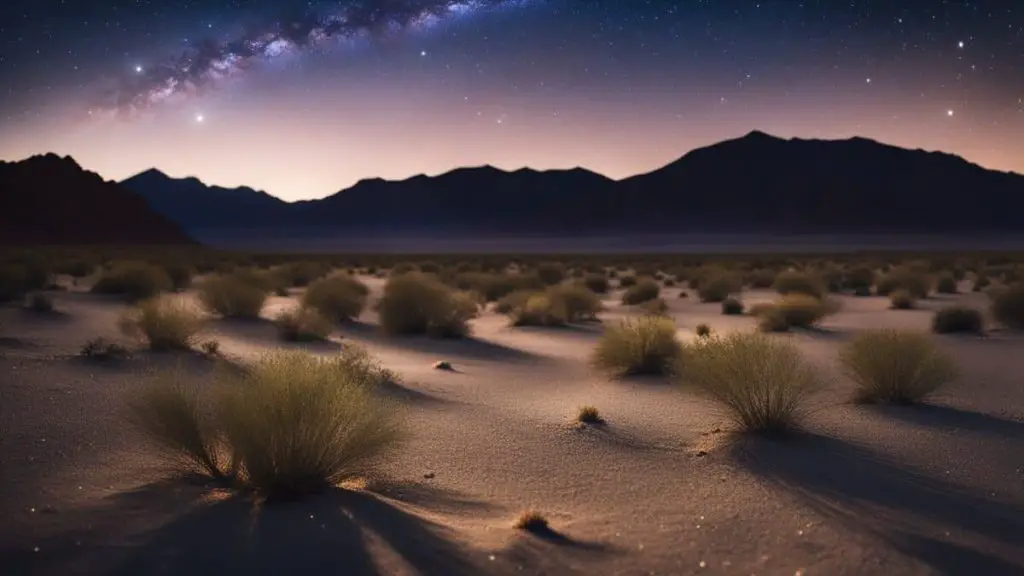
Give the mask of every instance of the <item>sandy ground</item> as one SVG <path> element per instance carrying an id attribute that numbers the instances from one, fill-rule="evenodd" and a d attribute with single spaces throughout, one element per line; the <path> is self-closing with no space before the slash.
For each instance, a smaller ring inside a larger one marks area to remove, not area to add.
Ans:
<path id="1" fill-rule="evenodd" d="M 473 340 L 383 339 L 375 330 L 373 313 L 338 331 L 335 343 L 308 347 L 313 353 L 330 354 L 346 342 L 360 342 L 405 380 L 391 392 L 408 412 L 413 435 L 370 491 L 339 491 L 304 501 L 256 509 L 246 500 L 208 489 L 195 481 L 170 480 L 158 457 L 132 431 L 123 419 L 123 396 L 156 369 L 182 363 L 198 378 L 209 377 L 213 364 L 204 358 L 141 354 L 120 364 L 93 364 L 75 357 L 84 341 L 100 334 L 115 336 L 120 303 L 89 294 L 57 293 L 58 312 L 47 316 L 8 307 L 0 315 L 0 574 L 349 574 L 354 575 L 459 574 L 774 574 L 803 575 L 1024 574 L 1024 336 L 995 332 L 988 337 L 939 337 L 961 365 L 962 378 L 921 408 L 870 408 L 848 404 L 850 384 L 837 376 L 815 400 L 804 435 L 784 441 L 734 438 L 723 415 L 702 398 L 658 380 L 610 381 L 592 372 L 585 362 L 602 330 L 599 325 L 559 329 L 509 328 L 505 319 L 488 312 L 474 322 Z M 928 328 L 931 310 L 955 300 L 983 307 L 984 296 L 967 294 L 926 300 L 919 311 L 892 311 L 886 299 L 843 297 L 844 309 L 817 332 L 775 336 L 793 340 L 813 362 L 835 369 L 837 347 L 853 333 L 868 327 Z M 228 356 L 246 359 L 279 345 L 272 324 L 220 322 L 208 330 Z M 703 321 L 719 332 L 753 329 L 752 318 L 721 316 L 719 306 L 678 298 L 678 289 L 665 290 L 683 340 Z M 539 538 L 510 528 L 519 512 L 530 507 L 546 513 L 557 534 Z M 608 425 L 582 428 L 571 424 L 576 409 L 586 403 L 598 406 Z M 608 296 L 605 324 L 634 312 L 618 305 L 616 292 Z M 451 361 L 456 372 L 435 371 L 431 364 L 441 359 Z M 286 298 L 271 298 L 265 314 L 290 304 Z M 746 303 L 773 299 L 768 292 L 750 292 Z M 365 279 L 378 294 L 382 280 Z"/>

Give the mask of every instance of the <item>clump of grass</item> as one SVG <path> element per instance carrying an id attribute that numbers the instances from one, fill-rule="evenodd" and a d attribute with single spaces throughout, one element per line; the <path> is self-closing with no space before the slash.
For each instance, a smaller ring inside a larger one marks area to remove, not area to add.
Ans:
<path id="1" fill-rule="evenodd" d="M 302 301 L 303 307 L 315 310 L 325 318 L 333 322 L 341 322 L 357 318 L 362 312 L 366 305 L 369 289 L 361 282 L 355 278 L 346 274 L 340 274 L 317 280 L 310 284 L 303 296 Z"/>
<path id="2" fill-rule="evenodd" d="M 798 424 L 809 396 L 820 388 L 822 381 L 817 371 L 808 364 L 794 346 L 755 332 L 751 333 L 733 333 L 727 336 L 696 339 L 685 347 L 680 375 L 683 382 L 700 390 L 724 406 L 740 429 L 747 432 L 780 432 L 794 428 Z"/>
<path id="3" fill-rule="evenodd" d="M 530 297 L 538 293 L 536 291 L 528 290 L 517 290 L 504 296 L 497 301 L 494 308 L 495 312 L 505 315 L 510 315 L 516 310 L 525 306 Z"/>
<path id="4" fill-rule="evenodd" d="M 597 315 L 602 309 L 601 299 L 593 292 L 580 286 L 568 285 L 552 286 L 547 291 L 548 297 L 563 301 L 565 308 L 568 322 L 592 321 L 597 319 Z"/>
<path id="5" fill-rule="evenodd" d="M 742 289 L 742 279 L 737 275 L 731 272 L 723 270 L 713 270 L 707 272 L 702 276 L 698 278 L 694 278 L 691 282 L 695 282 L 699 297 L 702 302 L 710 303 L 721 302 L 731 295 L 739 293 Z"/>
<path id="6" fill-rule="evenodd" d="M 863 266 L 850 269 L 845 275 L 843 281 L 843 286 L 848 289 L 853 291 L 857 296 L 866 296 L 870 295 L 872 286 L 875 284 L 875 273 L 873 269 Z"/>
<path id="7" fill-rule="evenodd" d="M 980 311 L 966 306 L 950 306 L 937 311 L 932 320 L 932 331 L 936 333 L 972 333 L 979 334 L 984 331 L 984 320 Z"/>
<path id="8" fill-rule="evenodd" d="M 588 273 L 583 277 L 582 282 L 585 287 L 594 293 L 603 294 L 608 292 L 609 288 L 609 283 L 608 279 L 604 274 L 592 273 Z"/>
<path id="9" fill-rule="evenodd" d="M 579 408 L 576 418 L 578 422 L 586 424 L 602 424 L 604 421 L 596 407 L 588 405 Z"/>
<path id="10" fill-rule="evenodd" d="M 131 353 L 124 345 L 110 341 L 102 337 L 98 337 L 89 340 L 82 346 L 80 354 L 86 358 L 98 360 L 109 360 L 122 359 L 130 357 Z"/>
<path id="11" fill-rule="evenodd" d="M 725 315 L 741 315 L 744 311 L 744 306 L 742 302 L 734 296 L 730 296 L 723 300 L 721 305 L 722 307 L 722 313 Z"/>
<path id="12" fill-rule="evenodd" d="M 792 293 L 780 298 L 774 303 L 759 304 L 751 308 L 751 314 L 758 318 L 760 330 L 764 332 L 783 332 L 793 328 L 808 328 L 818 323 L 827 316 L 838 312 L 839 306 L 838 301 L 827 298 L 821 299 L 804 294 Z"/>
<path id="13" fill-rule="evenodd" d="M 891 309 L 906 310 L 915 308 L 917 299 L 909 290 L 900 289 L 894 291 L 889 294 Z"/>
<path id="14" fill-rule="evenodd" d="M 827 288 L 826 284 L 820 276 L 807 272 L 792 270 L 788 270 L 782 272 L 777 275 L 773 283 L 773 287 L 778 293 L 783 295 L 794 294 L 801 294 L 821 298 L 827 294 Z"/>
<path id="15" fill-rule="evenodd" d="M 314 281 L 326 275 L 330 270 L 330 265 L 324 262 L 310 261 L 300 261 L 286 264 L 276 269 L 273 273 L 279 280 L 283 286 L 299 287 L 303 287 L 307 286 Z"/>
<path id="16" fill-rule="evenodd" d="M 181 262 L 172 262 L 164 265 L 164 269 L 171 282 L 171 290 L 177 292 L 184 291 L 190 287 L 194 274 L 194 269 L 190 266 Z"/>
<path id="17" fill-rule="evenodd" d="M 462 337 L 469 333 L 468 321 L 478 313 L 477 304 L 463 294 L 453 290 L 433 277 L 414 272 L 394 276 L 389 280 L 377 305 L 382 330 L 389 335 L 425 334 L 433 337 L 446 338 Z"/>
<path id="18" fill-rule="evenodd" d="M 629 288 L 633 286 L 637 283 L 637 279 L 635 275 L 629 274 L 624 274 L 619 276 L 619 288 Z"/>
<path id="19" fill-rule="evenodd" d="M 171 279 L 163 268 L 144 262 L 127 261 L 114 263 L 103 272 L 91 289 L 92 293 L 103 294 L 120 295 L 132 302 L 151 298 L 163 292 L 170 291 L 173 287 Z"/>
<path id="20" fill-rule="evenodd" d="M 225 318 L 255 319 L 259 317 L 268 295 L 268 286 L 262 278 L 250 276 L 239 273 L 235 273 L 228 275 L 219 275 L 208 278 L 198 286 L 197 297 L 206 309 Z"/>
<path id="21" fill-rule="evenodd" d="M 153 351 L 186 350 L 192 347 L 195 337 L 203 325 L 203 316 L 199 310 L 181 298 L 172 296 L 158 296 L 141 302 L 133 309 L 126 311 L 119 321 L 119 326 L 124 334 L 144 340 Z"/>
<path id="22" fill-rule="evenodd" d="M 671 373 L 680 356 L 681 345 L 676 336 L 676 328 L 674 322 L 670 319 L 658 316 L 644 316 L 639 318 L 623 320 L 620 324 L 606 329 L 598 343 L 591 360 L 594 367 L 613 376 L 650 375 L 661 375 Z"/>
<path id="23" fill-rule="evenodd" d="M 558 262 L 546 262 L 538 265 L 536 271 L 537 276 L 546 286 L 555 285 L 560 283 L 566 278 L 566 270 L 564 265 Z"/>
<path id="24" fill-rule="evenodd" d="M 662 298 L 654 298 L 656 299 L 646 301 L 639 305 L 639 308 L 646 314 L 660 316 L 666 315 L 670 309 L 668 303 Z"/>
<path id="25" fill-rule="evenodd" d="M 510 315 L 512 326 L 562 326 L 568 323 L 568 313 L 564 302 L 545 293 L 533 293 L 523 302 L 521 306 L 514 309 Z"/>
<path id="26" fill-rule="evenodd" d="M 220 342 L 212 339 L 202 342 L 200 347 L 203 353 L 208 356 L 215 357 L 220 356 Z"/>
<path id="27" fill-rule="evenodd" d="M 270 498 L 292 498 L 319 491 L 370 471 L 377 460 L 391 452 L 404 436 L 402 422 L 395 408 L 373 392 L 382 375 L 359 351 L 328 358 L 293 352 L 275 352 L 264 357 L 243 373 L 218 372 L 214 385 L 218 393 L 204 394 L 199 387 L 190 385 L 185 374 L 171 373 L 129 398 L 130 415 L 136 427 L 184 468 L 192 469 Z"/>
<path id="28" fill-rule="evenodd" d="M 656 281 L 648 277 L 640 279 L 626 290 L 622 297 L 622 303 L 626 305 L 635 305 L 656 299 L 660 294 L 661 287 Z"/>
<path id="29" fill-rule="evenodd" d="M 706 338 L 712 335 L 712 330 L 709 325 L 705 323 L 700 323 L 695 328 L 695 332 L 697 336 L 701 338 Z"/>
<path id="30" fill-rule="evenodd" d="M 498 309 L 509 315 L 514 326 L 561 326 L 571 322 L 594 320 L 602 308 L 599 298 L 587 289 L 578 286 L 564 285 L 550 286 L 545 292 L 535 292 L 531 293 L 515 292 L 499 303 Z"/>
<path id="31" fill-rule="evenodd" d="M 957 369 L 953 360 L 939 349 L 928 334 L 888 329 L 880 329 L 861 333 L 845 346 L 840 353 L 840 362 L 844 371 L 856 385 L 855 401 L 867 403 L 887 403 L 908 404 L 920 401 L 957 377 Z"/>
<path id="32" fill-rule="evenodd" d="M 991 307 L 992 316 L 999 322 L 1008 328 L 1017 330 L 1024 329 L 1024 282 L 1014 286 L 1002 289 L 991 293 L 992 302 Z"/>
<path id="33" fill-rule="evenodd" d="M 950 273 L 946 273 L 939 276 L 936 282 L 936 292 L 942 294 L 956 294 L 958 291 L 957 279 Z"/>
<path id="34" fill-rule="evenodd" d="M 54 311 L 54 302 L 52 296 L 43 292 L 34 292 L 29 295 L 26 303 L 26 307 L 34 312 L 43 313 L 48 313 Z"/>
<path id="35" fill-rule="evenodd" d="M 905 290 L 918 299 L 927 298 L 932 286 L 932 280 L 927 272 L 915 267 L 908 266 L 896 267 L 877 281 L 876 293 L 885 297 L 898 290 Z"/>
<path id="36" fill-rule="evenodd" d="M 550 529 L 548 519 L 538 511 L 527 511 L 522 513 L 516 521 L 513 526 L 516 529 L 535 533 L 540 532 L 544 532 Z"/>
<path id="37" fill-rule="evenodd" d="M 751 288 L 758 289 L 770 288 L 774 283 L 777 275 L 775 271 L 770 269 L 758 269 L 747 273 L 746 282 Z"/>
<path id="38" fill-rule="evenodd" d="M 333 329 L 332 323 L 318 311 L 314 309 L 300 306 L 280 314 L 274 321 L 280 339 L 287 342 L 309 342 L 326 340 Z"/>

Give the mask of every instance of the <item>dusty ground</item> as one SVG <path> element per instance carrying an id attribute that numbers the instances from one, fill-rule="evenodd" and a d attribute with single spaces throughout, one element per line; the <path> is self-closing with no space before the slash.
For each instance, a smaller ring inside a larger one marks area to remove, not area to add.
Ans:
<path id="1" fill-rule="evenodd" d="M 785 441 L 731 438 L 725 418 L 703 399 L 657 380 L 609 381 L 592 373 L 585 362 L 600 333 L 600 326 L 559 329 L 508 328 L 505 318 L 488 313 L 474 322 L 473 340 L 382 339 L 374 330 L 372 313 L 337 332 L 341 342 L 359 342 L 404 376 L 404 386 L 390 391 L 407 409 L 414 435 L 371 491 L 340 491 L 306 501 L 254 510 L 252 503 L 184 481 L 170 480 L 160 461 L 123 421 L 122 397 L 156 368 L 182 363 L 200 379 L 213 369 L 207 359 L 141 354 L 121 364 L 97 365 L 75 358 L 85 340 L 104 333 L 114 336 L 119 303 L 88 294 L 60 293 L 57 314 L 45 315 L 9 308 L 0 314 L 0 574 L 514 574 L 857 574 L 1024 574 L 1024 337 L 998 332 L 986 338 L 941 336 L 940 341 L 960 362 L 963 378 L 922 408 L 880 408 L 848 405 L 849 383 L 838 377 L 815 399 L 805 435 Z M 934 298 L 915 311 L 888 311 L 886 299 L 845 297 L 843 312 L 827 320 L 822 331 L 788 335 L 814 362 L 834 368 L 837 346 L 858 329 L 883 326 L 927 329 L 931 310 L 955 299 L 982 307 L 983 295 Z M 270 323 L 218 323 L 209 330 L 227 355 L 245 359 L 279 345 Z M 665 291 L 683 340 L 703 321 L 718 331 L 752 329 L 752 318 L 721 316 L 719 306 L 677 298 L 678 289 Z M 542 539 L 510 528 L 517 513 L 531 507 L 546 513 L 558 535 Z M 572 426 L 575 410 L 586 403 L 597 406 L 608 423 L 602 429 Z M 605 323 L 634 312 L 619 307 L 612 293 Z M 457 372 L 433 371 L 432 363 L 444 358 Z M 337 344 L 309 347 L 315 353 L 332 354 Z M 754 292 L 745 301 L 771 300 L 771 294 Z M 289 302 L 273 297 L 266 315 Z M 366 279 L 378 293 L 381 280 Z"/>

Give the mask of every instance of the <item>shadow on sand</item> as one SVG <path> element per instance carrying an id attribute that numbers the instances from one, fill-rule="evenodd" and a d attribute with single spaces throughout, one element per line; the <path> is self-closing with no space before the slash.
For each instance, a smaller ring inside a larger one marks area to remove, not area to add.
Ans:
<path id="1" fill-rule="evenodd" d="M 220 320 L 211 325 L 214 329 L 212 333 L 245 343 L 268 346 L 277 349 L 299 350 L 322 354 L 337 353 L 342 347 L 342 343 L 334 340 L 330 340 L 303 342 L 293 342 L 283 341 L 279 337 L 276 325 L 270 320 L 261 318 L 249 320 L 228 319 Z"/>
<path id="2" fill-rule="evenodd" d="M 471 561 L 469 549 L 454 540 L 452 531 L 407 509 L 402 504 L 368 492 L 337 489 L 301 501 L 259 506 L 247 497 L 224 494 L 221 498 L 203 498 L 201 486 L 185 486 L 180 480 L 153 484 L 108 498 L 100 517 L 89 519 L 89 530 L 39 544 L 46 553 L 5 554 L 4 562 L 17 574 L 55 573 L 176 575 L 181 574 L 207 575 L 246 574 L 250 576 L 288 574 L 333 574 L 383 576 L 395 570 L 380 568 L 377 552 L 385 548 L 389 559 L 399 558 L 416 573 L 458 575 L 482 574 L 480 563 Z M 454 502 L 453 507 L 466 505 L 446 495 L 429 495 L 429 488 L 419 488 L 413 497 Z M 164 523 L 151 521 L 163 517 Z"/>
<path id="3" fill-rule="evenodd" d="M 965 430 L 1007 439 L 1020 440 L 1024 439 L 1024 422 L 943 405 L 916 404 L 907 406 L 867 405 L 866 408 L 883 414 L 887 417 L 920 426 L 942 429 Z"/>
<path id="4" fill-rule="evenodd" d="M 466 358 L 478 360 L 507 361 L 531 361 L 544 360 L 544 356 L 493 342 L 472 337 L 452 339 L 439 339 L 422 336 L 388 336 L 382 333 L 377 325 L 361 322 L 349 322 L 340 326 L 338 332 L 346 338 L 380 347 L 401 349 L 413 352 L 447 358 Z"/>
<path id="5" fill-rule="evenodd" d="M 840 440 L 812 434 L 797 434 L 781 439 L 754 437 L 742 439 L 733 447 L 733 456 L 742 467 L 801 498 L 813 508 L 850 526 L 879 536 L 898 549 L 927 563 L 943 573 L 954 573 L 966 566 L 975 574 L 999 574 L 1020 573 L 1024 568 L 1024 557 L 1013 558 L 1018 564 L 948 541 L 938 541 L 924 535 L 944 530 L 986 541 L 986 547 L 995 545 L 1007 549 L 1024 549 L 1024 509 L 1019 505 L 994 500 L 955 484 L 911 470 L 859 446 Z"/>

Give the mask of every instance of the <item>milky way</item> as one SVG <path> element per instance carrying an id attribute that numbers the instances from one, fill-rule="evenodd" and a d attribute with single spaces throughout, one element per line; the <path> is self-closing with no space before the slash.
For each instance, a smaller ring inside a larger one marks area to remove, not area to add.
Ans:
<path id="1" fill-rule="evenodd" d="M 133 73 L 117 78 L 104 90 L 98 108 L 103 111 L 129 115 L 208 91 L 230 78 L 236 77 L 264 62 L 325 47 L 331 42 L 411 29 L 424 29 L 455 17 L 468 15 L 476 12 L 523 5 L 531 0 L 367 0 L 363 2 L 347 2 L 335 12 L 327 14 L 308 13 L 277 21 L 264 29 L 250 31 L 239 37 L 226 41 L 206 40 L 156 66 L 135 68 Z"/>

